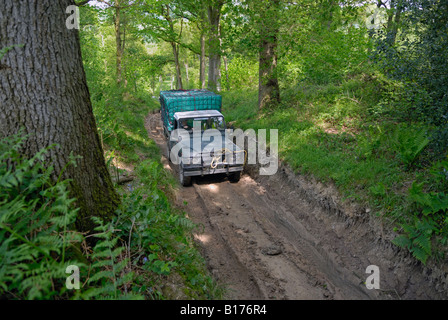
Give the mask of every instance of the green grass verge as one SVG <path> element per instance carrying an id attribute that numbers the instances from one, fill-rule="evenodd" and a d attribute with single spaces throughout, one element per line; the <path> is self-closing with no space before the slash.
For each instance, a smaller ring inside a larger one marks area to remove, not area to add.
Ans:
<path id="1" fill-rule="evenodd" d="M 447 176 L 443 177 L 448 167 L 448 161 L 437 162 L 428 160 L 431 152 L 428 148 L 428 128 L 420 123 L 410 123 L 397 119 L 392 112 L 387 112 L 387 97 L 391 91 L 390 84 L 385 83 L 379 75 L 367 75 L 363 74 L 338 84 L 318 85 L 307 84 L 283 90 L 281 105 L 274 110 L 259 112 L 257 108 L 258 97 L 256 90 L 246 90 L 223 93 L 223 112 L 228 122 L 241 129 L 279 129 L 279 158 L 293 168 L 297 173 L 314 176 L 321 181 L 335 183 L 344 199 L 352 199 L 365 206 L 391 223 L 401 235 L 395 242 L 411 251 L 424 264 L 429 257 L 440 259 L 444 256 L 448 232 L 446 214 L 448 207 L 448 199 L 443 192 L 448 190 Z M 421 185 L 420 189 L 415 189 L 417 185 Z"/>

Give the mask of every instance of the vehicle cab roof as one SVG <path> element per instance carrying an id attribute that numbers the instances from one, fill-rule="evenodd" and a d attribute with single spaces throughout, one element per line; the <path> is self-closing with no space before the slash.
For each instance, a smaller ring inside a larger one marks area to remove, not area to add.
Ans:
<path id="1" fill-rule="evenodd" d="M 174 114 L 174 118 L 177 120 L 181 119 L 190 118 L 210 117 L 214 117 L 218 116 L 223 117 L 223 116 L 219 111 L 215 110 L 197 110 L 197 111 L 177 112 Z"/>

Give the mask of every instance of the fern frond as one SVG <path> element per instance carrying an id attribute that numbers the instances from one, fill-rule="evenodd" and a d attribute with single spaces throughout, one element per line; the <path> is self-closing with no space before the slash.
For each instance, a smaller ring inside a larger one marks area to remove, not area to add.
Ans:
<path id="1" fill-rule="evenodd" d="M 413 245 L 416 246 L 420 247 L 427 255 L 431 255 L 431 242 L 427 235 L 423 234 L 419 235 L 421 236 L 416 237 L 413 241 Z"/>
<path id="2" fill-rule="evenodd" d="M 188 230 L 192 230 L 196 228 L 197 226 L 194 222 L 189 219 L 185 217 L 179 216 L 179 217 L 176 221 L 176 226 L 179 226 Z"/>
<path id="3" fill-rule="evenodd" d="M 413 256 L 424 264 L 426 264 L 426 262 L 429 256 L 426 251 L 422 248 L 418 246 L 414 246 L 412 252 L 411 250 Z"/>
<path id="4" fill-rule="evenodd" d="M 410 248 L 412 243 L 410 239 L 406 236 L 405 235 L 401 235 L 399 236 L 398 236 L 392 240 L 392 243 L 398 246 L 398 247 L 405 248 L 409 249 Z"/>

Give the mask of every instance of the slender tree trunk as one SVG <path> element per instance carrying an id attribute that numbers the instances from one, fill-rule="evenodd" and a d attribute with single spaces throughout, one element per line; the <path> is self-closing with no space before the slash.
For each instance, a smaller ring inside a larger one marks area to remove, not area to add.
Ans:
<path id="1" fill-rule="evenodd" d="M 188 89 L 189 81 L 190 81 L 189 74 L 189 67 L 188 60 L 184 63 L 185 67 L 186 75 L 187 87 Z"/>
<path id="2" fill-rule="evenodd" d="M 205 37 L 205 33 L 202 31 L 200 39 L 201 48 L 200 61 L 200 78 L 199 80 L 201 89 L 204 89 L 206 86 L 206 76 L 205 78 L 206 70 L 206 54 Z"/>
<path id="3" fill-rule="evenodd" d="M 208 85 L 208 89 L 212 91 L 220 91 L 220 77 L 221 55 L 219 27 L 220 23 L 221 10 L 224 2 L 221 0 L 215 0 L 213 4 L 208 7 L 208 15 L 210 27 L 209 40 L 209 62 Z"/>
<path id="4" fill-rule="evenodd" d="M 54 166 L 53 180 L 57 181 L 59 174 L 64 179 L 71 179 L 70 187 L 71 195 L 77 199 L 76 204 L 80 209 L 77 221 L 77 228 L 82 231 L 91 231 L 93 227 L 91 216 L 108 218 L 112 216 L 119 202 L 106 165 L 94 117 L 82 61 L 78 31 L 66 29 L 66 8 L 75 3 L 71 0 L 47 0 L 33 1 L 1 0 L 0 5 L 0 30 L 1 48 L 19 44 L 24 47 L 12 49 L 3 57 L 0 72 L 0 138 L 18 133 L 21 128 L 28 136 L 22 152 L 26 156 L 30 157 L 43 148 L 58 144 L 47 154 L 46 164 Z M 71 165 L 65 168 L 70 159 L 70 154 L 83 157 L 77 161 L 77 168 Z"/>
<path id="5" fill-rule="evenodd" d="M 199 18 L 199 22 L 197 26 L 200 32 L 200 58 L 199 85 L 201 89 L 205 89 L 206 87 L 206 34 L 207 16 L 207 12 L 208 8 L 206 4 L 206 0 L 200 0 Z"/>
<path id="6" fill-rule="evenodd" d="M 259 110 L 277 105 L 280 101 L 280 92 L 277 71 L 277 45 L 278 41 L 277 36 L 279 31 L 278 22 L 278 18 L 279 0 L 270 0 L 266 7 L 262 9 L 260 25 L 260 43 L 259 66 Z"/>
<path id="7" fill-rule="evenodd" d="M 175 32 L 174 26 L 174 22 L 170 14 L 170 8 L 169 3 L 161 6 L 161 13 L 169 25 L 171 37 L 170 41 L 169 41 L 172 47 L 175 65 L 176 77 L 176 89 L 180 90 L 183 89 L 181 70 L 179 58 L 179 46 L 176 41 L 176 39 L 181 39 L 183 28 L 183 22 L 181 19 L 181 24 L 180 31 L 179 35 L 175 37 L 175 39 L 172 38 Z"/>
<path id="8" fill-rule="evenodd" d="M 330 32 L 332 28 L 333 22 L 333 18 L 335 7 L 336 5 L 340 5 L 334 2 L 336 1 L 332 0 L 329 0 L 328 3 L 328 19 L 326 25 L 327 31 Z"/>
<path id="9" fill-rule="evenodd" d="M 225 72 L 226 86 L 226 90 L 230 90 L 229 78 L 228 71 L 228 60 L 226 56 L 223 56 L 224 66 Z"/>
<path id="10" fill-rule="evenodd" d="M 122 62 L 123 52 L 121 34 L 121 14 L 120 1 L 116 0 L 115 5 L 115 13 L 114 22 L 115 28 L 116 50 L 116 69 L 117 85 L 120 86 L 122 82 Z"/>
<path id="11" fill-rule="evenodd" d="M 123 60 L 124 55 L 124 51 L 126 47 L 126 33 L 127 21 L 127 17 L 125 14 L 123 21 L 123 37 L 121 49 L 121 56 Z M 128 82 L 126 74 L 127 70 L 126 69 L 126 63 L 122 61 L 122 82 L 124 79 L 124 87 L 126 88 L 128 84 Z"/>
<path id="12" fill-rule="evenodd" d="M 171 45 L 173 49 L 173 53 L 175 62 L 176 78 L 176 89 L 180 90 L 183 89 L 182 78 L 181 69 L 179 59 L 179 47 L 175 42 L 171 42 Z"/>
<path id="13" fill-rule="evenodd" d="M 398 1 L 393 0 L 392 2 L 391 0 L 391 7 L 388 14 L 387 30 L 389 35 L 388 34 L 389 40 L 389 45 L 393 46 L 395 44 L 401 18 L 402 10 L 403 12 L 403 7 L 402 0 L 396 0 Z"/>
<path id="14" fill-rule="evenodd" d="M 398 5 L 396 11 L 394 21 L 391 32 L 391 44 L 394 45 L 396 41 L 396 39 L 398 32 L 400 21 L 401 21 L 402 7 L 401 5 Z"/>

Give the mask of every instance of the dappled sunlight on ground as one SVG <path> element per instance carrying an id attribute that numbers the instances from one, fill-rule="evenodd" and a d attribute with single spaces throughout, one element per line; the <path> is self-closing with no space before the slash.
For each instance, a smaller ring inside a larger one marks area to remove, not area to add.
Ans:
<path id="1" fill-rule="evenodd" d="M 214 184 L 211 184 L 207 186 L 207 189 L 212 192 L 215 193 L 219 192 L 219 188 L 218 186 Z"/>
<path id="2" fill-rule="evenodd" d="M 164 161 L 164 157 L 162 157 L 161 162 L 162 164 L 163 162 L 163 166 L 165 170 L 173 171 L 168 161 Z"/>
<path id="3" fill-rule="evenodd" d="M 123 170 L 130 174 L 134 171 L 134 165 L 126 163 L 123 162 L 116 159 L 115 158 L 112 162 L 112 164 L 116 167 L 121 170 Z"/>
<path id="4" fill-rule="evenodd" d="M 206 244 L 210 241 L 211 237 L 210 235 L 204 234 L 196 234 L 195 233 L 194 238 L 204 244 Z"/>
<path id="5" fill-rule="evenodd" d="M 322 123 L 316 123 L 316 125 L 322 129 L 325 133 L 329 134 L 333 134 L 335 135 L 343 133 L 350 134 L 348 135 L 354 136 L 357 134 L 356 129 L 345 126 L 341 126 L 340 128 L 336 128 L 331 125 L 330 123 L 324 122 Z"/>

